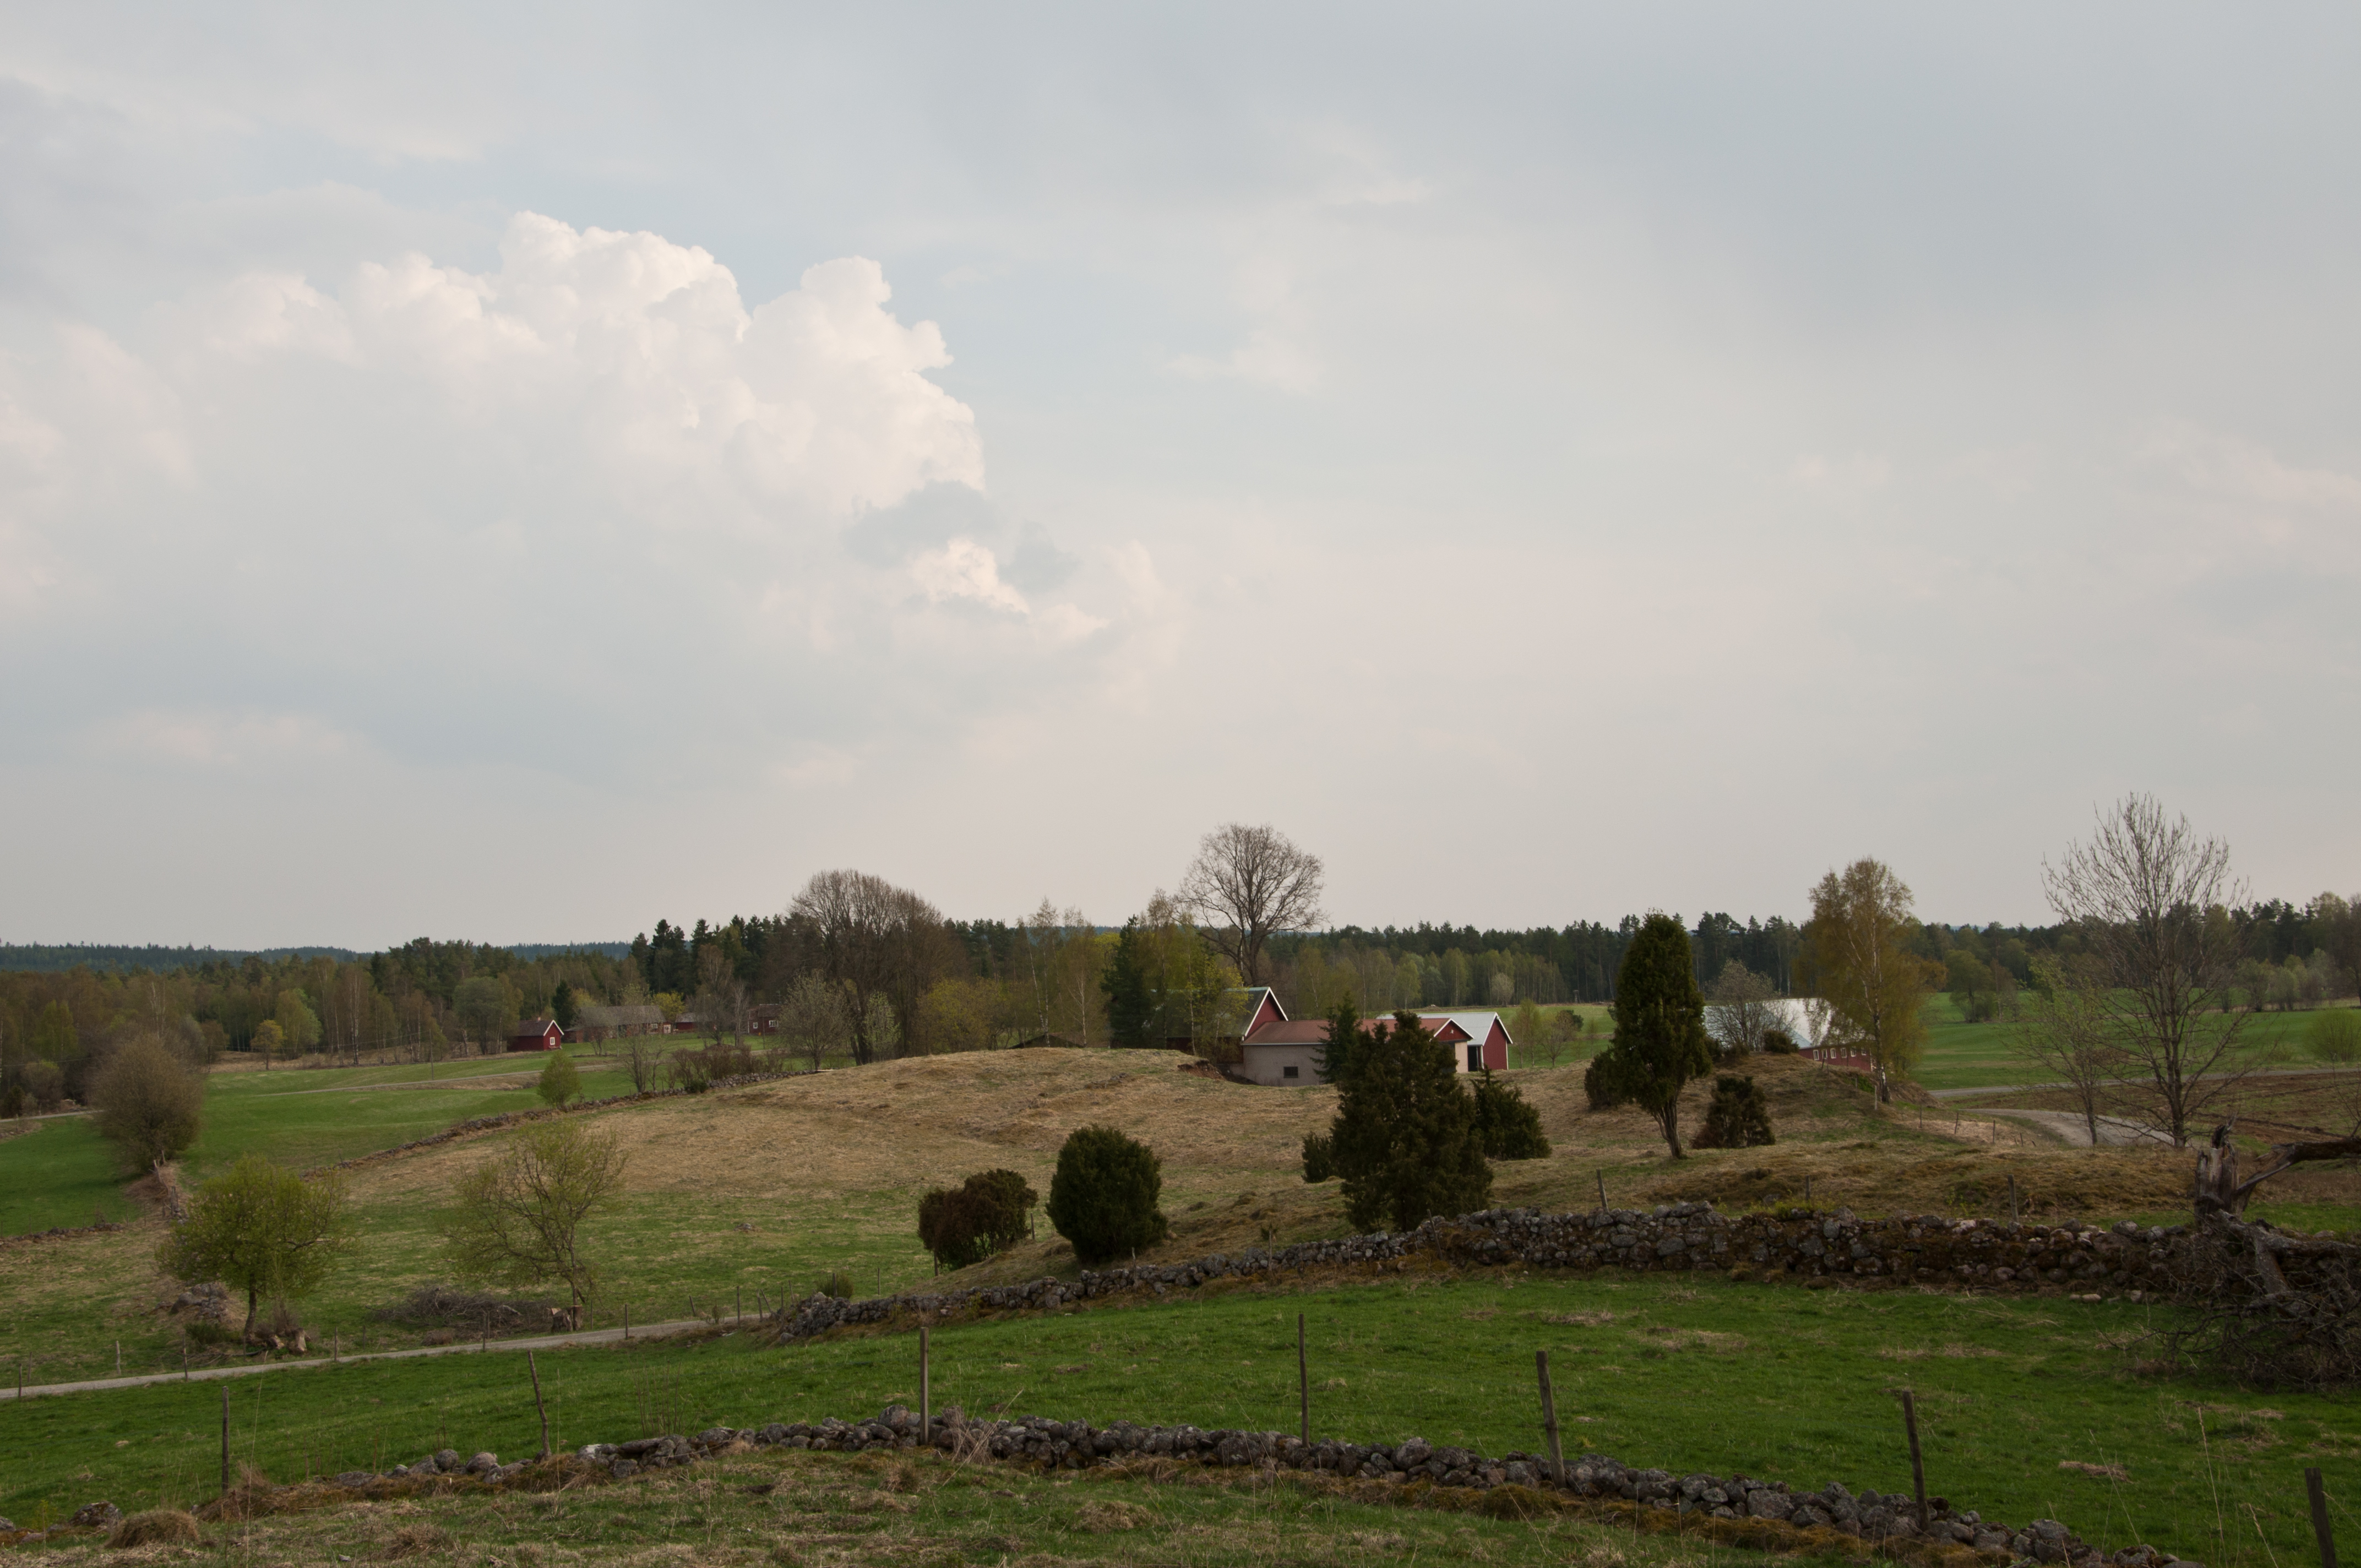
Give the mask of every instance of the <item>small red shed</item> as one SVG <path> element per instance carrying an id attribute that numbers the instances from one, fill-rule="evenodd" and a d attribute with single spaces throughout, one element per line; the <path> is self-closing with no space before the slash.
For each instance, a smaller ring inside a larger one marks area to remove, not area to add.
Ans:
<path id="1" fill-rule="evenodd" d="M 516 1025 L 509 1037 L 507 1049 L 512 1051 L 558 1050 L 564 1042 L 564 1031 L 555 1020 L 544 1018 L 525 1019 Z"/>

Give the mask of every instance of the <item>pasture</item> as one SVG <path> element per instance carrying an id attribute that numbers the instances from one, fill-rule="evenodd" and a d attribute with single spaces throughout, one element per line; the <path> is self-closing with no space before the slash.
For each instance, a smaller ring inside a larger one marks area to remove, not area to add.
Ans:
<path id="1" fill-rule="evenodd" d="M 649 1321 L 807 1294 L 822 1273 L 849 1271 L 859 1294 L 885 1293 L 929 1279 L 933 1266 L 916 1238 L 915 1207 L 923 1191 L 993 1166 L 1016 1169 L 1045 1195 L 1060 1143 L 1078 1125 L 1104 1122 L 1148 1139 L 1160 1155 L 1173 1235 L 1155 1255 L 1168 1260 L 1346 1234 L 1338 1187 L 1301 1181 L 1300 1140 L 1334 1115 L 1334 1091 L 1253 1089 L 1180 1072 L 1165 1054 L 1036 1050 L 918 1058 L 578 1113 L 620 1142 L 630 1159 L 620 1201 L 588 1230 L 601 1278 L 594 1322 Z M 2098 1219 L 2169 1214 L 2187 1188 L 2186 1157 L 2158 1150 L 2069 1150 L 2011 1127 L 1989 1143 L 1990 1124 L 1949 1107 L 1876 1107 L 1856 1080 L 1788 1057 L 1752 1064 L 1771 1100 L 1777 1146 L 1668 1160 L 1651 1120 L 1636 1111 L 1588 1112 L 1576 1067 L 1514 1073 L 1556 1146 L 1550 1158 L 1495 1165 L 1495 1204 L 1554 1209 L 1642 1205 L 1704 1197 L 1736 1211 L 1804 1201 L 1862 1212 L 2005 1214 L 2012 1176 L 2026 1212 Z M 37 1384 L 110 1373 L 119 1347 L 126 1370 L 176 1370 L 188 1340 L 167 1304 L 179 1288 L 154 1266 L 162 1223 L 148 1211 L 121 1230 L 68 1239 L 0 1242 L 0 1355 Z M 362 1166 L 349 1172 L 361 1243 L 302 1312 L 315 1339 L 354 1350 L 418 1344 L 434 1331 L 381 1316 L 423 1285 L 450 1282 L 435 1227 L 455 1181 L 508 1135 L 493 1131 Z M 281 1090 L 240 1105 L 249 1147 L 335 1124 L 335 1113 L 376 1118 L 376 1137 L 416 1136 L 410 1091 L 351 1090 L 319 1096 Z M 1040 1234 L 962 1276 L 993 1281 L 1074 1272 L 1072 1252 L 1042 1223 Z M 471 1114 L 535 1103 L 526 1089 L 440 1088 Z M 1683 1124 L 1695 1127 L 1710 1084 L 1693 1085 Z M 327 1075 L 272 1073 L 300 1082 Z"/>
<path id="2" fill-rule="evenodd" d="M 2262 1397 L 2147 1370 L 2157 1316 L 2134 1304 L 1740 1286 L 1711 1277 L 1567 1277 L 1514 1270 L 1293 1289 L 1238 1284 L 1177 1299 L 972 1322 L 937 1332 L 932 1387 L 938 1409 L 1292 1431 L 1296 1412 L 1295 1314 L 1307 1320 L 1314 1434 L 1392 1442 L 1412 1434 L 1497 1453 L 1540 1446 L 1532 1352 L 1550 1350 L 1571 1452 L 1608 1452 L 1630 1464 L 1906 1491 L 1909 1473 L 1893 1388 L 1909 1386 L 1918 1399 L 1931 1490 L 2010 1523 L 2056 1517 L 2112 1547 L 2144 1540 L 2217 1565 L 2263 1564 L 2309 1554 L 2300 1469 L 2319 1464 L 2340 1497 L 2361 1492 L 2361 1441 L 2346 1401 L 2300 1395 Z M 915 1335 L 873 1332 L 780 1347 L 746 1332 L 541 1354 L 541 1372 L 562 1445 L 730 1425 L 863 1415 L 917 1398 Z M 500 1353 L 313 1367 L 230 1384 L 236 1457 L 280 1480 L 408 1462 L 442 1446 L 528 1456 L 539 1440 L 522 1356 Z M 105 1495 L 126 1508 L 201 1500 L 216 1482 L 220 1386 L 170 1384 L 32 1400 L 4 1414 L 19 1460 L 0 1475 L 0 1511 L 23 1521 Z M 629 1488 L 596 1494 L 598 1513 L 631 1505 Z"/>

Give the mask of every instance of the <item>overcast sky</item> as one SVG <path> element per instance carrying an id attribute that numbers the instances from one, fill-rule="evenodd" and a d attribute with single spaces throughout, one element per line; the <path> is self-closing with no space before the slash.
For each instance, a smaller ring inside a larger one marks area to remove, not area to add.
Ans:
<path id="1" fill-rule="evenodd" d="M 941 6 L 120 6 L 79 0 L 0 14 L 0 939 L 382 945 L 423 933 L 508 941 L 616 938 L 671 919 L 777 911 L 814 870 L 851 864 L 914 886 L 955 916 L 1015 917 L 1046 896 L 1112 923 L 1176 880 L 1206 828 L 1269 820 L 1326 860 L 1334 920 L 1529 926 L 1661 908 L 1799 916 L 1818 874 L 1865 853 L 1888 859 L 1933 919 L 2041 919 L 2038 870 L 2125 790 L 2149 790 L 2229 844 L 2258 897 L 2361 887 L 2361 11 L 2340 5 Z"/>

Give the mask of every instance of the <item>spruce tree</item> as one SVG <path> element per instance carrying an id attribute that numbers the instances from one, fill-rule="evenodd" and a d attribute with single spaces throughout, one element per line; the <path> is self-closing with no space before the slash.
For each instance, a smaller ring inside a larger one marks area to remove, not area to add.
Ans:
<path id="1" fill-rule="evenodd" d="M 1117 1047 L 1145 1048 L 1158 1044 L 1154 1029 L 1157 1008 L 1149 983 L 1138 916 L 1128 919 L 1118 934 L 1114 952 L 1100 984 L 1106 1002 L 1110 1037 Z"/>
<path id="2" fill-rule="evenodd" d="M 1435 1041 L 1414 1013 L 1396 1013 L 1391 1026 L 1367 1034 L 1334 1030 L 1347 1008 L 1332 1016 L 1329 1072 L 1340 1089 L 1339 1111 L 1331 1131 L 1334 1166 L 1342 1179 L 1348 1220 L 1362 1232 L 1388 1220 L 1395 1231 L 1407 1231 L 1434 1215 L 1455 1215 L 1482 1209 L 1488 1201 L 1491 1182 L 1472 1098 L 1460 1087 L 1450 1048 Z M 1334 1061 L 1337 1041 L 1354 1041 L 1342 1065 Z"/>
<path id="3" fill-rule="evenodd" d="M 1627 948 L 1619 969 L 1612 1014 L 1616 1026 L 1613 1042 L 1593 1065 L 1603 1087 L 1618 1101 L 1636 1103 L 1657 1120 L 1674 1159 L 1684 1157 L 1677 1118 L 1679 1098 L 1686 1082 L 1712 1069 L 1712 1053 L 1703 1021 L 1703 996 L 1696 981 L 1688 934 L 1676 917 L 1658 912 L 1648 916 Z"/>

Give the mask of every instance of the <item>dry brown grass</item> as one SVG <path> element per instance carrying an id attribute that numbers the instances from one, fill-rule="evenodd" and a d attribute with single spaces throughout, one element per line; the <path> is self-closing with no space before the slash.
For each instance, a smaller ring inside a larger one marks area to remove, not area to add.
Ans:
<path id="1" fill-rule="evenodd" d="M 197 1520 L 190 1513 L 175 1508 L 160 1508 L 136 1513 L 119 1521 L 111 1532 L 107 1543 L 111 1549 L 123 1550 L 152 1545 L 195 1544 L 202 1541 L 202 1531 Z"/>

